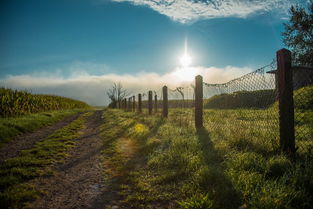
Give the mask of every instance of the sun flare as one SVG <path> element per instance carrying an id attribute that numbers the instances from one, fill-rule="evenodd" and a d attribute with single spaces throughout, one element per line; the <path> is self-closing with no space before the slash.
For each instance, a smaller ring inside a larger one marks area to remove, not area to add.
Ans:
<path id="1" fill-rule="evenodd" d="M 196 72 L 194 68 L 190 66 L 192 62 L 192 58 L 189 54 L 188 52 L 187 39 L 185 39 L 184 48 L 184 53 L 179 59 L 180 63 L 180 67 L 178 67 L 174 73 L 177 78 L 179 78 L 179 80 L 186 82 L 192 81 L 193 80 L 195 75 L 196 75 Z"/>
<path id="2" fill-rule="evenodd" d="M 184 48 L 184 53 L 180 58 L 180 63 L 182 67 L 186 67 L 190 66 L 191 62 L 192 62 L 192 58 L 191 57 L 188 53 L 188 46 L 187 39 L 185 39 Z"/>
<path id="3" fill-rule="evenodd" d="M 180 62 L 183 67 L 188 67 L 191 63 L 191 57 L 186 53 L 180 58 Z"/>

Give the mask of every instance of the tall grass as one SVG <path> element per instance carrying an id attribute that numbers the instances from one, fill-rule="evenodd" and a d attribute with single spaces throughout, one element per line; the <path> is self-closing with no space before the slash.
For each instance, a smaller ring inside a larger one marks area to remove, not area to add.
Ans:
<path id="1" fill-rule="evenodd" d="M 45 95 L 32 94 L 26 91 L 22 91 L 9 89 L 5 88 L 0 88 L 0 117 L 7 117 L 18 116 L 27 114 L 31 113 L 35 113 L 53 110 L 62 110 L 80 108 L 87 108 L 89 107 L 86 103 L 76 100 L 59 96 Z"/>

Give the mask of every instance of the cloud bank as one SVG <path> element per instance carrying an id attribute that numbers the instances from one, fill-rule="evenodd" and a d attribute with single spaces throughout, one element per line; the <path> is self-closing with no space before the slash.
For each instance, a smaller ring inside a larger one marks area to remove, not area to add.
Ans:
<path id="1" fill-rule="evenodd" d="M 282 14 L 286 14 L 291 5 L 305 1 L 306 0 L 111 0 L 117 2 L 130 2 L 136 5 L 140 5 L 149 7 L 154 10 L 160 13 L 169 17 L 173 20 L 183 23 L 188 23 L 200 19 L 207 19 L 225 17 L 235 17 L 244 18 L 250 15 L 263 13 L 268 12 L 273 12 Z"/>
<path id="2" fill-rule="evenodd" d="M 162 75 L 155 73 L 146 73 L 144 72 L 133 75 L 126 74 L 122 75 L 114 74 L 90 75 L 86 69 L 83 73 L 81 68 L 78 73 L 72 73 L 72 75 L 68 77 L 63 77 L 58 74 L 54 76 L 52 75 L 42 75 L 38 74 L 28 75 L 22 75 L 8 76 L 0 81 L 0 85 L 9 88 L 27 90 L 35 93 L 59 95 L 76 99 L 87 102 L 88 104 L 96 106 L 106 105 L 110 102 L 105 92 L 112 86 L 113 82 L 121 82 L 124 88 L 126 89 L 134 95 L 147 92 L 149 90 L 160 91 L 163 86 L 166 85 L 170 88 L 189 85 L 194 83 L 194 77 L 199 74 L 203 76 L 203 81 L 210 83 L 222 83 L 252 71 L 250 68 L 241 68 L 228 66 L 224 68 L 208 67 L 209 68 L 201 67 L 177 68 L 171 72 Z"/>

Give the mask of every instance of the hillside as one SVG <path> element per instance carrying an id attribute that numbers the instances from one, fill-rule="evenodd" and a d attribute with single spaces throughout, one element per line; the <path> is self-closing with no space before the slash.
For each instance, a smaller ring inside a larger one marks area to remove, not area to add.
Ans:
<path id="1" fill-rule="evenodd" d="M 275 91 L 273 90 L 259 90 L 257 91 L 240 91 L 229 94 L 224 94 L 216 95 L 212 97 L 205 101 L 204 102 L 204 108 L 211 109 L 228 109 L 249 108 L 266 108 L 273 104 L 275 101 Z"/>
<path id="2" fill-rule="evenodd" d="M 242 108 L 263 109 L 269 107 L 275 103 L 276 97 L 276 92 L 273 90 L 260 90 L 256 91 L 240 91 L 229 94 L 224 94 L 216 95 L 204 101 L 204 108 L 209 109 L 237 109 Z M 313 109 L 313 86 L 307 86 L 294 91 L 294 102 L 295 108 L 300 109 Z"/>

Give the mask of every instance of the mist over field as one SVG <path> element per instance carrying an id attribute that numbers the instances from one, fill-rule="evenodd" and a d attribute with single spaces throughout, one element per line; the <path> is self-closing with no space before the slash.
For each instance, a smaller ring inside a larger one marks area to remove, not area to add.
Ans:
<path id="1" fill-rule="evenodd" d="M 1 85 L 9 88 L 25 90 L 31 91 L 32 93 L 49 94 L 64 96 L 80 100 L 96 106 L 106 105 L 110 102 L 105 92 L 113 85 L 111 84 L 119 82 L 130 92 L 135 94 L 150 90 L 158 90 L 162 88 L 162 86 L 166 85 L 170 88 L 174 88 L 180 86 L 186 86 L 194 83 L 194 77 L 199 74 L 202 75 L 205 82 L 216 83 L 222 83 L 252 71 L 252 69 L 247 67 L 241 68 L 230 66 L 224 68 L 210 67 L 189 67 L 188 69 L 178 68 L 168 73 L 163 74 L 144 72 L 133 74 L 118 74 L 112 73 L 100 75 L 93 75 L 88 73 L 88 69 L 81 69 L 78 71 L 73 70 L 71 74 L 67 77 L 60 75 L 35 74 L 31 75 L 10 75 L 0 81 Z"/>

